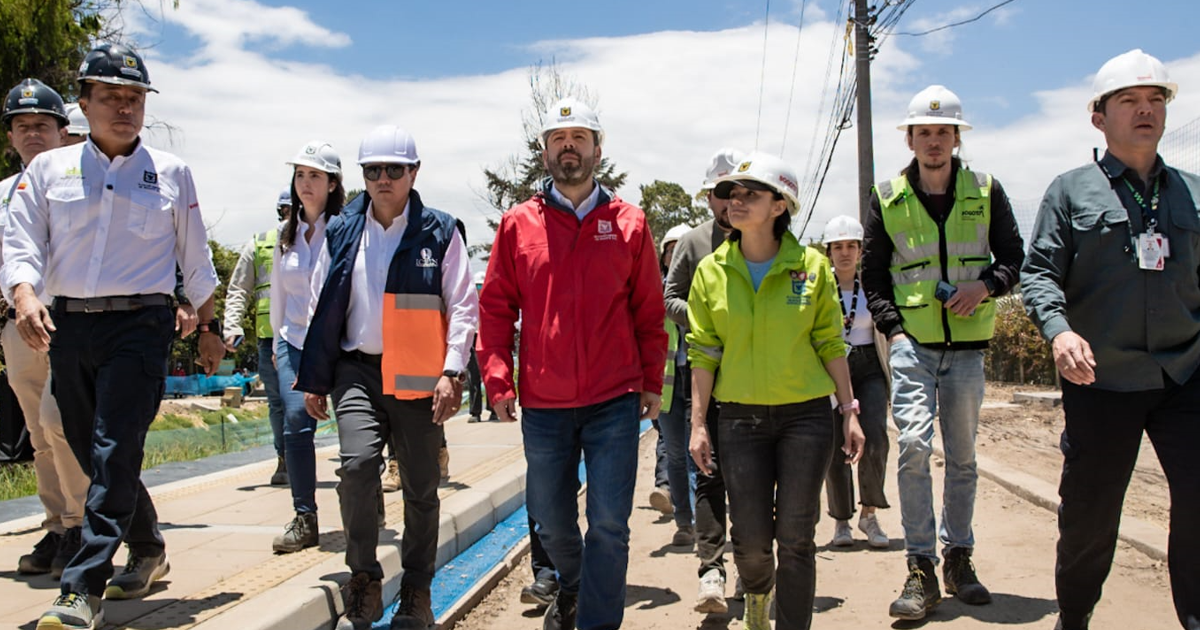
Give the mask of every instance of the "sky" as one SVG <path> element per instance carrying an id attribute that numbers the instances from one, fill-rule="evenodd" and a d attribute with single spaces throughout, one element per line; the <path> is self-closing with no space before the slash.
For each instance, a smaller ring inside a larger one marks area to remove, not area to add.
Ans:
<path id="1" fill-rule="evenodd" d="M 347 189 L 363 187 L 356 163 L 358 144 L 367 131 L 380 124 L 397 124 L 413 132 L 423 164 L 416 185 L 426 203 L 463 219 L 472 245 L 492 240 L 485 218 L 499 214 L 483 200 L 483 168 L 496 168 L 523 149 L 522 118 L 530 106 L 528 81 L 531 65 L 550 62 L 594 94 L 607 138 L 603 153 L 630 176 L 618 196 L 637 204 L 640 185 L 665 179 L 696 193 L 713 152 L 727 146 L 779 154 L 796 169 L 804 189 L 813 186 L 814 154 L 827 135 L 830 54 L 836 76 L 850 0 L 782 0 L 751 2 L 724 0 L 610 0 L 604 3 L 460 0 L 456 2 L 317 2 L 302 0 L 182 0 L 177 10 L 167 1 L 146 0 L 143 7 L 124 2 L 126 29 L 144 52 L 156 93 L 147 100 L 147 119 L 167 123 L 173 131 L 146 131 L 147 143 L 181 156 L 193 169 L 205 218 L 216 241 L 237 247 L 274 223 L 274 201 L 291 176 L 287 162 L 311 139 L 330 141 L 342 157 Z M 1103 140 L 1086 113 L 1093 75 L 1106 59 L 1138 46 L 1163 60 L 1182 90 L 1168 110 L 1168 132 L 1200 117 L 1200 41 L 1191 31 L 1200 20 L 1200 3 L 1154 0 L 1134 4 L 1112 0 L 1014 0 L 974 22 L 923 36 L 909 35 L 973 17 L 1003 0 L 915 0 L 879 49 L 871 68 L 875 180 L 891 177 L 912 158 L 897 127 L 913 94 L 930 84 L 943 84 L 958 93 L 973 129 L 964 135 L 964 154 L 974 169 L 994 174 L 1019 209 L 1032 210 L 1054 175 L 1086 162 Z M 856 128 L 844 130 L 805 237 L 817 236 L 825 222 L 836 214 L 857 214 Z"/>

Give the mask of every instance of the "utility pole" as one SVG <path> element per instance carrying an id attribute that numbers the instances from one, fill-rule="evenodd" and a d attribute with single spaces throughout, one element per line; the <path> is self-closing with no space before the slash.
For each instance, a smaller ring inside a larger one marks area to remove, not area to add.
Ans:
<path id="1" fill-rule="evenodd" d="M 865 222 L 870 206 L 871 189 L 874 183 L 870 69 L 872 46 L 871 37 L 868 30 L 874 19 L 870 14 L 867 0 L 855 0 L 855 45 L 857 92 L 856 96 L 858 141 L 859 191 L 859 222 Z"/>

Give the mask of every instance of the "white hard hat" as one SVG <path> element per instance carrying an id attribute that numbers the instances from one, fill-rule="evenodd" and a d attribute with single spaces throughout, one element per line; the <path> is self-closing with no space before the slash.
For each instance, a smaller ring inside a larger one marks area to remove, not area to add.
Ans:
<path id="1" fill-rule="evenodd" d="M 358 157 L 358 164 L 418 164 L 420 160 L 414 138 L 404 129 L 395 125 L 382 125 L 371 130 L 361 142 Z"/>
<path id="2" fill-rule="evenodd" d="M 664 252 L 668 245 L 679 240 L 693 228 L 686 224 L 679 224 L 669 229 L 664 236 L 661 244 L 661 248 Z"/>
<path id="3" fill-rule="evenodd" d="M 473 283 L 477 285 L 482 285 L 484 282 L 486 276 L 484 271 L 477 271 L 473 276 Z"/>
<path id="4" fill-rule="evenodd" d="M 1113 93 L 1130 87 L 1147 86 L 1164 88 L 1166 95 L 1166 101 L 1170 102 L 1178 91 L 1178 84 L 1170 81 L 1165 65 L 1156 58 L 1145 53 L 1140 49 L 1134 49 L 1110 59 L 1098 71 L 1093 83 L 1094 95 L 1088 105 L 1088 112 L 1094 112 L 1102 99 Z"/>
<path id="5" fill-rule="evenodd" d="M 728 174 L 743 160 L 744 154 L 736 149 L 727 147 L 721 149 L 714 154 L 706 172 L 706 176 L 701 188 L 702 191 L 707 191 L 712 189 L 718 179 Z"/>
<path id="6" fill-rule="evenodd" d="M 958 96 L 944 86 L 938 85 L 931 85 L 915 95 L 909 103 L 906 119 L 896 128 L 905 132 L 909 126 L 918 125 L 936 125 L 945 124 L 958 126 L 961 132 L 972 128 L 963 118 L 963 113 L 961 101 Z"/>
<path id="7" fill-rule="evenodd" d="M 864 228 L 858 220 L 852 217 L 843 215 L 839 215 L 830 220 L 826 225 L 822 239 L 822 244 L 828 245 L 831 243 L 841 241 L 862 241 L 864 236 Z"/>
<path id="8" fill-rule="evenodd" d="M 568 97 L 560 100 L 552 105 L 545 113 L 543 119 L 543 124 L 539 137 L 539 143 L 544 148 L 547 135 L 552 131 L 557 129 L 578 127 L 591 130 L 597 134 L 597 146 L 602 146 L 605 137 L 596 112 L 584 102 L 572 97 Z"/>
<path id="9" fill-rule="evenodd" d="M 66 110 L 69 121 L 68 127 L 66 127 L 68 135 L 88 135 L 90 132 L 90 125 L 80 106 L 76 103 L 70 103 L 66 105 Z"/>
<path id="10" fill-rule="evenodd" d="M 285 206 L 289 206 L 293 205 L 290 187 L 284 189 L 279 195 L 277 201 L 277 209 Z"/>
<path id="11" fill-rule="evenodd" d="M 293 166 L 308 166 L 335 175 L 341 176 L 341 164 L 340 157 L 329 143 L 317 140 L 313 140 L 303 146 L 295 157 L 286 163 Z"/>
<path id="12" fill-rule="evenodd" d="M 744 185 L 748 182 L 756 182 L 773 191 L 780 193 L 786 200 L 789 213 L 795 215 L 798 211 L 798 180 L 794 169 L 781 159 L 773 155 L 759 152 L 753 152 L 745 157 L 732 172 L 718 179 L 712 191 L 717 198 L 728 199 L 733 185 Z"/>

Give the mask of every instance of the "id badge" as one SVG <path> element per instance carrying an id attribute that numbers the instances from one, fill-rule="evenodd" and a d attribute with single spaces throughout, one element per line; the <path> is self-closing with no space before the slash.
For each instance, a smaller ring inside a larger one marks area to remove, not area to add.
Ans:
<path id="1" fill-rule="evenodd" d="M 1165 257 L 1164 249 L 1165 245 L 1163 235 L 1154 233 L 1143 233 L 1138 236 L 1138 252 L 1139 268 L 1145 270 L 1161 271 L 1164 267 Z"/>

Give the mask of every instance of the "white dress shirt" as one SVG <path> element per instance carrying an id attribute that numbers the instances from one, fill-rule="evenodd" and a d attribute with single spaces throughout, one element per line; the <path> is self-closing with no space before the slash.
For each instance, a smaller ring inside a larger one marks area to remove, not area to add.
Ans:
<path id="1" fill-rule="evenodd" d="M 284 252 L 281 234 L 274 249 L 270 285 L 270 315 L 271 325 L 277 338 L 282 338 L 295 348 L 303 348 L 310 318 L 311 281 L 316 261 L 324 249 L 326 221 L 323 213 L 311 227 L 303 221 L 298 222 L 294 243 Z M 306 238 L 311 229 L 311 237 Z"/>
<path id="2" fill-rule="evenodd" d="M 140 141 L 131 154 L 110 159 L 89 139 L 84 143 L 43 152 L 30 163 L 25 174 L 25 186 L 16 192 L 10 204 L 10 221 L 5 230 L 3 286 L 7 295 L 16 284 L 29 283 L 35 288 L 44 285 L 48 296 L 82 298 L 145 294 L 173 294 L 176 283 L 176 263 L 182 271 L 185 295 L 197 307 L 209 299 L 218 283 L 190 169 L 177 156 L 147 147 Z"/>
<path id="3" fill-rule="evenodd" d="M 585 216 L 596 207 L 599 198 L 600 188 L 599 184 L 593 180 L 593 188 L 591 193 L 581 203 L 578 208 L 566 197 L 559 191 L 556 185 L 551 185 L 550 194 L 554 200 L 568 208 L 572 209 L 575 213 L 578 219 L 582 221 Z"/>
<path id="4" fill-rule="evenodd" d="M 346 331 L 339 347 L 346 351 L 358 351 L 368 354 L 383 354 L 383 300 L 387 276 L 392 260 L 408 224 L 409 204 L 386 230 L 373 216 L 373 205 L 366 208 L 365 225 L 351 275 L 352 285 L 346 323 Z M 463 371 L 467 364 L 473 336 L 478 323 L 478 296 L 471 281 L 468 252 L 460 234 L 456 232 L 453 236 L 441 265 L 442 272 L 441 293 L 448 321 L 447 348 L 443 370 Z M 315 306 L 330 266 L 329 248 L 322 248 L 312 279 L 310 315 Z"/>
<path id="5" fill-rule="evenodd" d="M 843 340 L 848 344 L 854 346 L 869 345 L 874 343 L 874 323 L 870 312 L 867 307 L 867 299 L 864 291 L 860 286 L 856 305 L 852 291 L 840 290 L 840 297 L 844 309 L 849 309 L 852 305 L 856 308 L 852 328 L 848 332 L 843 328 Z"/>
<path id="6" fill-rule="evenodd" d="M 1 181 L 0 182 L 0 234 L 7 230 L 9 222 L 9 203 L 16 190 L 24 171 L 24 166 L 21 171 Z M 49 300 L 45 293 L 44 286 L 40 284 L 33 286 L 35 293 L 44 304 L 49 304 Z M 12 304 L 12 296 L 6 283 L 0 282 L 4 297 Z M 4 272 L 2 264 L 2 247 L 0 247 L 0 278 L 4 277 Z"/>

